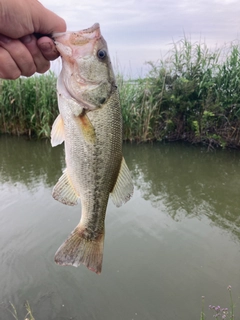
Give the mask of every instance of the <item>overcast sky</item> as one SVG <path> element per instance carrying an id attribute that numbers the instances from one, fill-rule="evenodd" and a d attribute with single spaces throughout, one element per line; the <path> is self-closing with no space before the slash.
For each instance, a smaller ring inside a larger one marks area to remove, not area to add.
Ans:
<path id="1" fill-rule="evenodd" d="M 39 0 L 43 5 L 64 18 L 67 22 L 68 30 L 76 31 L 89 27 L 96 22 L 100 23 L 102 33 L 108 44 L 109 49 L 113 62 L 117 60 L 122 72 L 131 74 L 133 76 L 145 74 L 146 70 L 145 61 L 155 61 L 164 56 L 171 47 L 172 41 L 176 42 L 183 38 L 184 33 L 193 42 L 202 40 L 206 42 L 208 46 L 213 48 L 240 39 L 240 0 L 111 0 Z"/>

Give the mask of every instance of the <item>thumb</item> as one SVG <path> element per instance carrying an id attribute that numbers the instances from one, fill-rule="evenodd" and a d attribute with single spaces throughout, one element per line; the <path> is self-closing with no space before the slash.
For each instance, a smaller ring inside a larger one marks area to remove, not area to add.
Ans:
<path id="1" fill-rule="evenodd" d="M 32 4 L 32 23 L 34 27 L 34 31 L 35 33 L 46 34 L 51 34 L 54 32 L 65 32 L 66 30 L 66 23 L 63 19 L 53 12 L 45 8 L 40 2 L 36 1 L 35 0 Z"/>

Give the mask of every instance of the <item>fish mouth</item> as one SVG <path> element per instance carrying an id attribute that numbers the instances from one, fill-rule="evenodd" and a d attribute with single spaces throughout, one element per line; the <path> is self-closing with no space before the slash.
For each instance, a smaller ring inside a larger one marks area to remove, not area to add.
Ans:
<path id="1" fill-rule="evenodd" d="M 93 26 L 92 26 L 89 28 L 82 30 L 82 32 L 87 33 L 91 33 L 97 30 L 98 29 L 100 29 L 100 27 L 99 23 L 94 23 Z"/>
<path id="2" fill-rule="evenodd" d="M 53 37 L 54 41 L 58 39 L 57 38 L 64 36 L 69 36 L 72 40 L 74 39 L 78 42 L 77 39 L 80 40 L 80 38 L 84 38 L 89 40 L 95 38 L 97 39 L 101 37 L 100 26 L 100 24 L 99 23 L 95 23 L 90 27 L 82 30 L 76 31 L 69 31 L 58 33 L 53 33 L 52 35 L 52 39 Z M 73 44 L 79 44 L 77 43 L 72 43 Z"/>

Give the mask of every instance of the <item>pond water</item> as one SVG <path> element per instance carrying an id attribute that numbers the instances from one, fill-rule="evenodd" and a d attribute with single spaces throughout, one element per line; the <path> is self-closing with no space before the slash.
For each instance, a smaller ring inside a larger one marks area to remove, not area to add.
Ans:
<path id="1" fill-rule="evenodd" d="M 15 306 L 20 320 L 24 319 L 26 312 L 24 306 L 25 300 L 29 302 L 36 320 L 55 319 L 111 320 L 182 319 L 191 320 L 200 318 L 202 296 L 205 296 L 205 312 L 208 319 L 212 319 L 212 313 L 207 309 L 209 304 L 229 307 L 230 301 L 227 286 L 231 284 L 236 320 L 240 315 L 240 151 L 218 150 L 208 153 L 206 149 L 182 144 L 124 145 L 124 155 L 132 173 L 135 189 L 133 198 L 122 207 L 116 208 L 110 200 L 107 210 L 103 270 L 101 275 L 96 275 L 84 266 L 78 268 L 57 266 L 54 262 L 54 253 L 80 220 L 81 206 L 68 207 L 54 200 L 51 196 L 51 190 L 61 174 L 64 164 L 64 157 L 62 145 L 52 149 L 48 141 L 36 141 L 19 138 L 0 136 L 0 307 L 0 319 L 9 320 L 14 318 L 9 311 L 9 301 Z"/>

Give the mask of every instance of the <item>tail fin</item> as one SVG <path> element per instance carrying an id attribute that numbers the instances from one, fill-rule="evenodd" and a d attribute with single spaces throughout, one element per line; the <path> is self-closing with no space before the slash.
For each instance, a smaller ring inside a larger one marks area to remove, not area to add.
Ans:
<path id="1" fill-rule="evenodd" d="M 92 239 L 89 236 L 87 230 L 82 228 L 78 225 L 73 231 L 67 239 L 60 247 L 57 251 L 55 255 L 55 262 L 60 265 L 72 265 L 77 267 L 81 264 L 85 264 L 87 268 L 96 273 L 100 275 L 102 267 L 103 251 L 104 237 L 104 233 L 100 234 Z"/>

